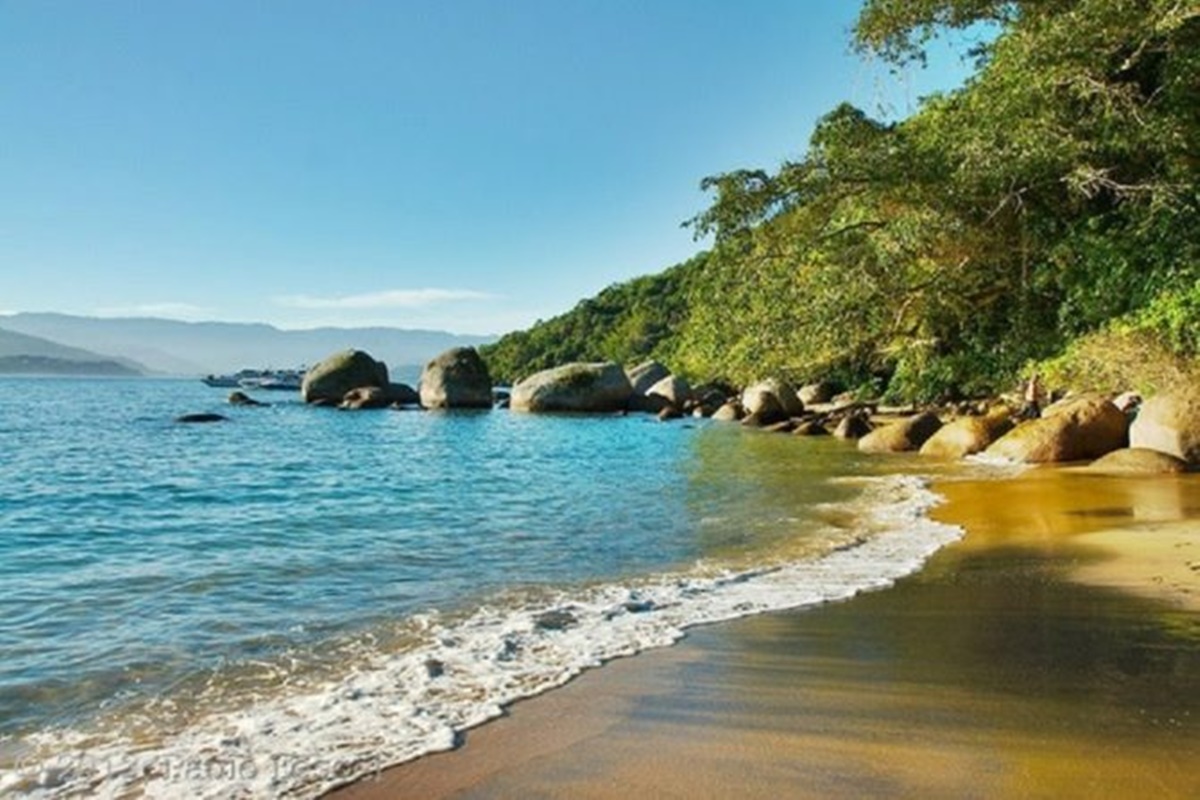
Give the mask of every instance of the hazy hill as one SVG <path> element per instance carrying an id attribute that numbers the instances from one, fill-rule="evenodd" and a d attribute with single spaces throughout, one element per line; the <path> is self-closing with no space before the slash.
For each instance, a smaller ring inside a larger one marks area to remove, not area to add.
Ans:
<path id="1" fill-rule="evenodd" d="M 387 328 L 322 328 L 306 330 L 282 330 L 266 324 L 203 322 L 194 323 L 152 318 L 97 318 L 48 313 L 22 313 L 0 318 L 4 328 L 78 347 L 82 346 L 131 358 L 160 373 L 187 375 L 234 371 L 243 368 L 289 368 L 313 363 L 335 351 L 351 347 L 364 350 L 395 368 L 422 364 L 440 352 L 454 346 L 473 346 L 491 341 L 494 337 L 458 335 L 440 331 Z"/>
<path id="2" fill-rule="evenodd" d="M 146 373 L 145 367 L 138 363 L 127 359 L 113 358 L 80 348 L 67 346 L 42 338 L 0 328 L 0 374 L 47 374 L 114 375 L 134 376 Z"/>

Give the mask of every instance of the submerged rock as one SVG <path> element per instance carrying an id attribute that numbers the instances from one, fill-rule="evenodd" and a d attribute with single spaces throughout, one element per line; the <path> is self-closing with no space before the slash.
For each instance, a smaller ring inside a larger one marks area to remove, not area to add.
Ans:
<path id="1" fill-rule="evenodd" d="M 222 415 L 214 413 L 190 413 L 181 415 L 175 418 L 176 423 L 190 424 L 203 423 L 211 423 L 224 421 L 228 421 L 228 418 Z"/>
<path id="2" fill-rule="evenodd" d="M 247 407 L 259 407 L 269 405 L 269 404 L 259 401 L 249 396 L 241 391 L 232 391 L 228 398 L 228 403 L 232 405 Z"/>

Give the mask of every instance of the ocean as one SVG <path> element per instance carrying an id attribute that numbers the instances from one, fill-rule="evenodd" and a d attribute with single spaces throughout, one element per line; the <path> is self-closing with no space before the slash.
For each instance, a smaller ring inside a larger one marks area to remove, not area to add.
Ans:
<path id="1" fill-rule="evenodd" d="M 0 792 L 22 796 L 309 797 L 388 765 L 454 746 L 461 731 L 501 714 L 504 705 L 563 684 L 587 667 L 677 641 L 690 626 L 843 599 L 907 575 L 959 532 L 925 517 L 936 499 L 923 480 L 902 472 L 914 462 L 861 456 L 852 445 L 830 439 L 767 434 L 699 419 L 662 423 L 650 416 L 571 416 L 486 412 L 360 411 L 308 408 L 293 395 L 261 394 L 269 408 L 227 406 L 225 392 L 192 380 L 0 379 Z M 215 424 L 176 424 L 179 414 L 209 410 L 230 418 Z"/>

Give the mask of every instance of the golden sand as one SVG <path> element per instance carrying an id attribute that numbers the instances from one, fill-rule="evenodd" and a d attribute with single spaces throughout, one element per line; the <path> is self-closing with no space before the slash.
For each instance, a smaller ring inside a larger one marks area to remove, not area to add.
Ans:
<path id="1" fill-rule="evenodd" d="M 1200 615 L 1196 609 L 1195 520 L 1200 517 L 1200 483 L 1195 476 L 1142 479 L 1097 478 L 1064 470 L 1036 470 L 1009 481 L 944 481 L 938 488 L 949 499 L 936 516 L 966 526 L 967 538 L 939 553 L 924 570 L 889 589 L 816 609 L 761 616 L 696 630 L 681 644 L 595 669 L 564 688 L 515 705 L 508 716 L 466 734 L 465 747 L 398 767 L 336 793 L 339 798 L 463 797 L 468 798 L 820 798 L 883 797 L 984 798 L 1200 797 Z"/>

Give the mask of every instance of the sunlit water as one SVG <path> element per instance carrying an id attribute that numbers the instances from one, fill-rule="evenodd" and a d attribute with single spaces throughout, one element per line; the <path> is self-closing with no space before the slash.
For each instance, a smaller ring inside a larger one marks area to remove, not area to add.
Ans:
<path id="1" fill-rule="evenodd" d="M 591 664 L 676 640 L 689 625 L 843 597 L 895 580 L 955 534 L 923 517 L 932 499 L 918 482 L 894 477 L 854 478 L 881 469 L 843 442 L 761 434 L 697 420 L 665 424 L 646 416 L 533 416 L 504 412 L 332 411 L 264 393 L 268 408 L 234 408 L 199 381 L 0 379 L 0 789 L 46 796 L 133 790 L 153 796 L 306 796 L 381 765 L 452 745 L 457 731 L 499 714 L 500 705 L 560 684 Z M 178 413 L 216 410 L 230 421 L 202 426 L 175 423 Z"/>

